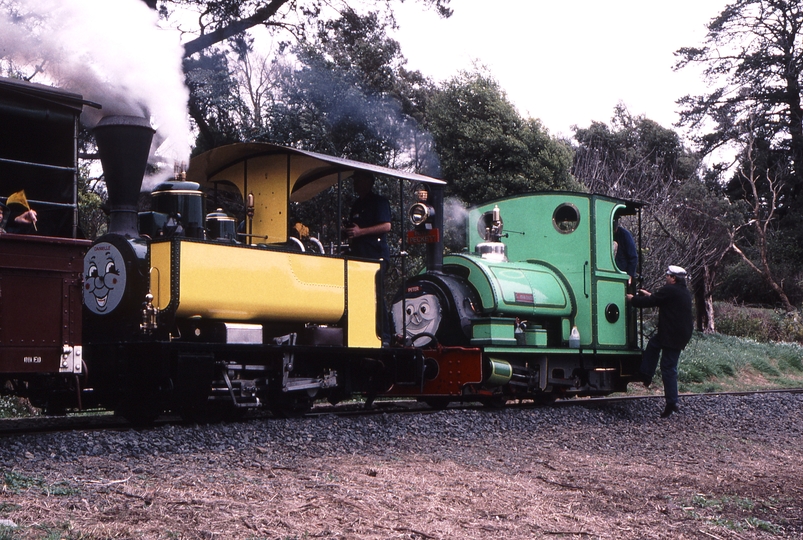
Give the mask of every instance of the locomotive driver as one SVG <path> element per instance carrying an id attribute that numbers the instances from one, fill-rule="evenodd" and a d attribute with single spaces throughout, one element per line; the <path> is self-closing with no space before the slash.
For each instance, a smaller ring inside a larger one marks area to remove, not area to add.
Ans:
<path id="1" fill-rule="evenodd" d="M 350 216 L 350 222 L 343 230 L 345 237 L 349 239 L 350 253 L 355 256 L 383 260 L 383 269 L 387 269 L 389 261 L 389 248 L 387 240 L 387 234 L 391 229 L 391 211 L 389 202 L 386 198 L 373 192 L 374 178 L 372 174 L 362 171 L 356 171 L 353 177 L 353 184 L 354 190 L 358 197 L 351 209 Z"/>
<path id="2" fill-rule="evenodd" d="M 343 234 L 349 241 L 350 254 L 354 256 L 380 260 L 382 271 L 387 270 L 389 264 L 390 256 L 387 234 L 391 229 L 391 210 L 389 201 L 384 197 L 373 192 L 373 187 L 375 179 L 372 174 L 364 171 L 356 171 L 353 177 L 353 186 L 358 198 L 352 206 L 350 214 L 350 223 L 343 228 Z M 390 324 L 386 307 L 382 297 L 377 315 L 378 319 L 377 325 L 383 345 L 388 345 L 390 341 Z"/>
<path id="3" fill-rule="evenodd" d="M 678 403 L 677 370 L 680 354 L 691 338 L 693 331 L 692 298 L 686 286 L 686 271 L 681 266 L 669 265 L 665 275 L 666 285 L 654 293 L 641 289 L 638 295 L 626 294 L 627 301 L 636 307 L 659 307 L 657 332 L 649 341 L 642 355 L 641 370 L 641 380 L 646 388 L 650 385 L 660 357 L 661 372 L 663 381 L 666 405 L 661 417 L 666 418 L 679 410 Z"/>

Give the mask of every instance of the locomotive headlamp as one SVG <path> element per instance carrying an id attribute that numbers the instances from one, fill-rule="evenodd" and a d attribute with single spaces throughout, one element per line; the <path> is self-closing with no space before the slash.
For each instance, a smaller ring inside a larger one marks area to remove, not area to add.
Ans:
<path id="1" fill-rule="evenodd" d="M 435 209 L 426 204 L 429 198 L 429 191 L 426 185 L 422 184 L 419 184 L 415 187 L 414 194 L 416 201 L 409 209 L 408 216 L 412 224 L 417 227 L 423 225 L 435 215 Z"/>
<path id="2" fill-rule="evenodd" d="M 435 210 L 423 203 L 417 202 L 410 207 L 408 214 L 410 221 L 414 226 L 419 226 L 425 223 L 435 215 Z"/>

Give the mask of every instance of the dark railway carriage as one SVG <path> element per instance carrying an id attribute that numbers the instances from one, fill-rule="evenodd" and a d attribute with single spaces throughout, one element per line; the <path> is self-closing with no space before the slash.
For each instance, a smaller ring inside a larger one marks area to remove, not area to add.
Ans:
<path id="1" fill-rule="evenodd" d="M 0 234 L 0 383 L 3 391 L 30 397 L 33 404 L 51 411 L 59 411 L 80 401 L 80 378 L 85 374 L 82 353 L 81 281 L 83 255 L 90 242 L 77 239 L 77 175 L 76 134 L 78 117 L 85 103 L 81 96 L 48 87 L 7 79 L 0 80 L 0 202 L 6 203 L 11 194 L 25 192 L 27 204 L 39 214 L 37 229 L 29 234 Z M 8 206 L 0 228 L 23 208 L 16 203 Z"/>

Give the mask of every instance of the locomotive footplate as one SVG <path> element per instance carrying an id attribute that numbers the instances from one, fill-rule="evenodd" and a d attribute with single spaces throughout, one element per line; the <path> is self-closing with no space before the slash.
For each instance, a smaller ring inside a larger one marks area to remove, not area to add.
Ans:
<path id="1" fill-rule="evenodd" d="M 417 386 L 396 383 L 384 396 L 462 396 L 465 386 L 480 384 L 483 380 L 483 357 L 482 350 L 478 348 L 450 347 L 441 347 L 434 349 L 426 349 L 422 351 L 424 358 L 424 373 L 423 384 Z"/>

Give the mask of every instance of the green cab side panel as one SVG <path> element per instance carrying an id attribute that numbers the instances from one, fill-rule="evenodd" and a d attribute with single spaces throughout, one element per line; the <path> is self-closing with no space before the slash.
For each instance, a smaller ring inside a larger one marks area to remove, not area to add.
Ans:
<path id="1" fill-rule="evenodd" d="M 465 276 L 474 287 L 479 295 L 481 304 L 480 313 L 528 318 L 535 316 L 572 316 L 575 310 L 574 303 L 565 281 L 558 274 L 555 270 L 542 263 L 536 262 L 498 262 L 485 260 L 475 255 L 460 254 L 445 256 L 444 261 L 444 270 Z"/>
<path id="2" fill-rule="evenodd" d="M 627 345 L 626 314 L 628 308 L 625 303 L 626 281 L 620 280 L 598 280 L 597 285 L 597 336 L 598 344 L 602 346 L 623 346 Z M 606 316 L 606 310 L 618 315 L 618 317 Z"/>

